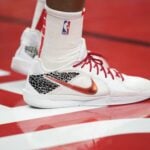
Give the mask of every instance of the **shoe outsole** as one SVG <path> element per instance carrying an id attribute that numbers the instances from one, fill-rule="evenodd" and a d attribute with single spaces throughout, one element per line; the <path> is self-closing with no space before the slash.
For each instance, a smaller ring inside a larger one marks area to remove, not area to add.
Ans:
<path id="1" fill-rule="evenodd" d="M 146 93 L 142 95 L 131 96 L 121 97 L 115 97 L 105 96 L 94 98 L 92 98 L 92 100 L 84 100 L 82 96 L 82 100 L 76 100 L 80 98 L 79 97 L 72 95 L 54 95 L 48 96 L 38 95 L 34 95 L 29 92 L 25 90 L 24 89 L 23 96 L 25 101 L 28 105 L 33 106 L 39 108 L 58 108 L 67 107 L 84 106 L 98 106 L 115 105 L 119 105 L 130 104 L 146 100 L 146 99 L 150 98 L 148 93 Z"/>

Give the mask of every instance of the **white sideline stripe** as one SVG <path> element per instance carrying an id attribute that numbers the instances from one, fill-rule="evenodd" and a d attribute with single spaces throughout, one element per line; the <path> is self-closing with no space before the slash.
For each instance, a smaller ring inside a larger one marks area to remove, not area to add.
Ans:
<path id="1" fill-rule="evenodd" d="M 101 121 L 83 124 L 74 125 L 70 126 L 57 128 L 41 131 L 13 136 L 9 137 L 5 137 L 0 139 L 0 147 L 1 147 L 8 150 L 17 149 L 25 150 L 23 149 L 40 149 L 48 147 L 53 147 L 61 145 L 69 144 L 93 139 L 106 137 L 109 136 L 125 134 L 138 133 L 150 133 L 150 119 L 120 119 L 122 120 L 117 120 Z M 21 129 L 21 125 L 20 123 L 20 127 Z"/>
<path id="2" fill-rule="evenodd" d="M 18 94 L 22 94 L 22 92 L 25 86 L 25 80 L 18 80 L 20 81 L 16 81 L 8 82 L 0 84 L 0 89 L 3 90 L 11 92 Z"/>
<path id="3" fill-rule="evenodd" d="M 55 109 L 35 109 L 28 106 L 20 106 L 22 107 L 10 108 L 8 111 L 8 109 L 0 111 L 0 124 L 4 124 L 8 123 L 21 121 L 26 120 L 35 119 L 43 117 L 49 117 L 51 116 L 64 114 L 64 115 L 68 113 L 76 112 L 80 111 L 93 109 L 96 108 L 101 108 L 99 107 L 86 107 L 88 106 L 78 107 L 63 108 Z"/>
<path id="4" fill-rule="evenodd" d="M 10 72 L 3 70 L 0 69 L 0 77 L 3 76 L 9 76 L 10 74 Z"/>

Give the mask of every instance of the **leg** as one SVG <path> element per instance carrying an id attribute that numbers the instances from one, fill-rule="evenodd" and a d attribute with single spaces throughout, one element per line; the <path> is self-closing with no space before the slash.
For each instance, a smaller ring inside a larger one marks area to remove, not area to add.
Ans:
<path id="1" fill-rule="evenodd" d="M 47 5 L 51 8 L 59 11 L 70 12 L 75 12 L 80 11 L 82 10 L 84 6 L 85 0 L 47 0 Z"/>
<path id="2" fill-rule="evenodd" d="M 44 37 L 43 47 L 41 53 L 41 58 L 43 62 L 49 69 L 56 68 L 62 65 L 62 61 L 61 63 L 60 60 L 63 55 L 64 58 L 65 54 L 70 55 L 70 57 L 67 57 L 66 62 L 71 58 L 72 53 L 76 53 L 80 48 L 83 42 L 82 36 L 83 24 L 83 9 L 85 1 L 86 0 L 47 0 L 47 4 L 46 8 L 47 12 L 46 25 L 43 27 L 46 27 L 43 33 Z"/>

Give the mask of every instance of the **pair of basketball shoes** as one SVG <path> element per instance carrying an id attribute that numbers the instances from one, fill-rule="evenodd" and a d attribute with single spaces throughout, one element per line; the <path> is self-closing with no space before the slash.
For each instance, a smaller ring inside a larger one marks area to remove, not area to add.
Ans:
<path id="1" fill-rule="evenodd" d="M 54 70 L 50 70 L 45 67 L 42 61 L 38 56 L 38 51 L 41 39 L 41 33 L 37 30 L 27 28 L 23 33 L 21 39 L 21 43 L 12 61 L 12 68 L 18 72 L 28 75 L 25 88 L 23 92 L 23 96 L 26 103 L 32 106 L 42 108 L 52 108 L 65 107 L 85 105 L 86 106 L 114 105 L 123 104 L 133 103 L 138 102 L 150 98 L 150 81 L 146 79 L 138 77 L 130 76 L 121 73 L 117 70 L 110 67 L 106 61 L 101 55 L 89 52 L 86 48 L 85 40 L 83 38 L 79 50 L 77 54 L 72 54 L 69 62 L 63 66 Z M 65 61 L 65 55 L 63 59 Z"/>

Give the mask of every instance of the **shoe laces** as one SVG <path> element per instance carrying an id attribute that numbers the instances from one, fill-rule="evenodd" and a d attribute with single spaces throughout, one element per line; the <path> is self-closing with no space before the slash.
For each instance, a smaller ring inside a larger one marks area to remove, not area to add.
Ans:
<path id="1" fill-rule="evenodd" d="M 121 78 L 122 82 L 123 81 L 125 80 L 122 74 L 123 73 L 121 73 L 117 70 L 113 68 L 108 67 L 104 67 L 103 62 L 100 58 L 100 57 L 104 57 L 102 55 L 95 53 L 89 52 L 86 57 L 87 58 L 85 58 L 81 61 L 78 63 L 72 66 L 75 67 L 81 66 L 81 68 L 83 68 L 87 65 L 89 65 L 89 71 L 92 72 L 92 69 L 95 68 L 96 70 L 97 75 L 99 75 L 101 71 L 102 73 L 103 71 L 105 78 L 107 78 L 109 74 L 114 81 L 116 77 Z M 94 63 L 94 67 L 93 65 Z"/>

